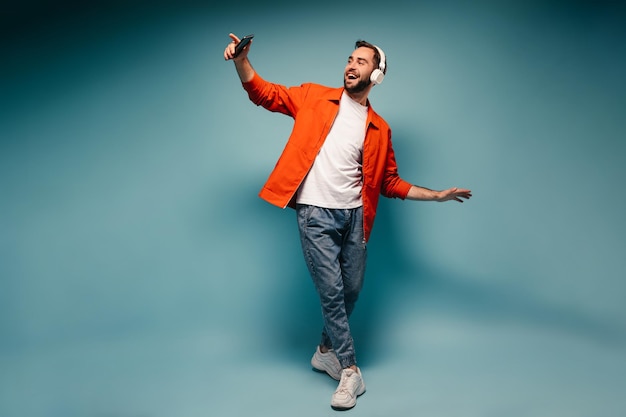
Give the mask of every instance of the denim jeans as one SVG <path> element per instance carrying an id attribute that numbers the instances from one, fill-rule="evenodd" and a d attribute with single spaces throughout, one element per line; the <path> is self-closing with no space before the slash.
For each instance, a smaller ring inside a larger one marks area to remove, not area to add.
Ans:
<path id="1" fill-rule="evenodd" d="M 297 204 L 297 217 L 303 254 L 312 279 L 320 298 L 324 327 L 322 334 L 321 344 L 329 348 L 333 348 L 343 368 L 356 364 L 354 344 L 349 325 L 349 318 L 354 308 L 363 284 L 367 252 L 366 243 L 364 237 L 362 208 L 350 209 L 329 209 Z"/>

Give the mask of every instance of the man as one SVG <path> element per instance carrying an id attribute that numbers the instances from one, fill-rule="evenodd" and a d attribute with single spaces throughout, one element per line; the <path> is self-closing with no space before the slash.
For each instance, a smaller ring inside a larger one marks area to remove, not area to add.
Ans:
<path id="1" fill-rule="evenodd" d="M 235 49 L 240 39 L 231 33 L 232 42 L 225 48 L 224 59 L 233 61 L 239 77 L 252 102 L 274 112 L 279 112 L 294 118 L 294 127 L 283 152 L 260 194 L 263 199 L 282 208 L 291 207 L 296 209 L 303 254 L 320 299 L 324 324 L 321 341 L 310 361 L 314 369 L 326 373 L 340 382 L 331 399 L 331 407 L 341 410 L 354 407 L 358 396 L 365 392 L 365 385 L 357 362 L 348 320 L 353 310 L 363 283 L 368 240 L 373 226 L 379 195 L 394 198 L 443 202 L 453 200 L 460 202 L 471 197 L 471 190 L 456 188 L 438 191 L 410 184 L 399 177 L 388 124 L 371 108 L 368 96 L 374 85 L 381 83 L 386 72 L 386 58 L 381 48 L 359 40 L 344 69 L 343 88 L 332 88 L 310 83 L 292 87 L 267 82 L 256 73 L 248 58 L 251 42 L 236 56 Z"/>

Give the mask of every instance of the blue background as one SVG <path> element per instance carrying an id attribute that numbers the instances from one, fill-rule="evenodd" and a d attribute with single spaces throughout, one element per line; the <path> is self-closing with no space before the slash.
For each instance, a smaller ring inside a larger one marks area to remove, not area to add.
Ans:
<path id="1" fill-rule="evenodd" d="M 382 200 L 371 240 L 365 288 L 352 320 L 358 353 L 368 391 L 350 415 L 505 416 L 626 416 L 626 281 L 625 113 L 626 107 L 626 10 L 615 2 L 465 2 L 442 1 L 337 3 L 324 0 L 304 5 L 292 1 L 212 5 L 190 2 L 22 2 L 3 15 L 0 109 L 0 416 L 333 416 L 328 402 L 337 383 L 310 370 L 309 362 L 322 326 L 316 296 L 300 254 L 294 212 L 273 207 L 256 197 L 289 135 L 292 119 L 253 106 L 242 89 L 231 62 L 222 60 L 229 33 L 256 34 L 249 58 L 263 77 L 289 86 L 309 81 L 338 86 L 354 42 L 361 38 L 382 46 L 388 57 L 388 77 L 369 95 L 374 108 L 390 123 L 401 176 L 429 188 L 469 187 L 475 196 L 464 205 Z"/>

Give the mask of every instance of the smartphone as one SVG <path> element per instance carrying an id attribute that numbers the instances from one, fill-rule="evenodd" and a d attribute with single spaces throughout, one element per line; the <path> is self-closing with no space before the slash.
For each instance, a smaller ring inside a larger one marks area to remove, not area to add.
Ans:
<path id="1" fill-rule="evenodd" d="M 234 57 L 237 57 L 246 45 L 248 45 L 253 38 L 254 38 L 254 34 L 250 34 L 243 37 L 239 43 L 237 45 L 235 50 Z"/>

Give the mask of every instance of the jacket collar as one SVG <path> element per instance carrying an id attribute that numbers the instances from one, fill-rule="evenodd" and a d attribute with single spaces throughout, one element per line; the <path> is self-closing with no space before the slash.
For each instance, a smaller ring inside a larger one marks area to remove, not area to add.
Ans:
<path id="1" fill-rule="evenodd" d="M 333 102 L 338 106 L 341 99 L 341 97 L 345 89 L 341 87 L 329 89 L 323 96 L 323 98 L 332 102 Z M 377 128 L 380 128 L 380 116 L 374 111 L 368 97 L 367 104 L 368 112 L 367 121 L 367 125 L 371 125 Z"/>

